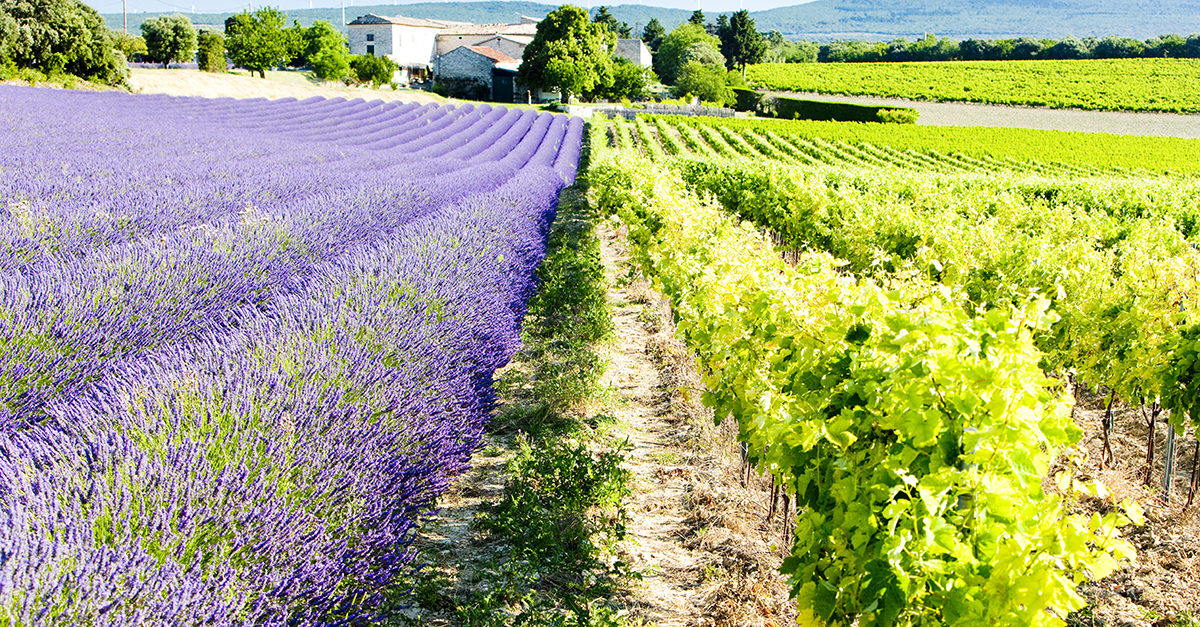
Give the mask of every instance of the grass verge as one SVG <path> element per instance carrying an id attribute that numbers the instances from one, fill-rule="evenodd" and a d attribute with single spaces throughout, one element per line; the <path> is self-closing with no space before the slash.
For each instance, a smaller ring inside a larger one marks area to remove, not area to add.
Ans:
<path id="1" fill-rule="evenodd" d="M 422 560 L 428 564 L 396 595 L 388 623 L 398 625 L 486 627 L 505 625 L 591 627 L 620 627 L 631 623 L 613 599 L 622 588 L 639 577 L 622 557 L 619 547 L 626 534 L 627 516 L 622 503 L 629 493 L 629 473 L 621 466 L 628 452 L 628 443 L 611 435 L 612 418 L 596 410 L 607 393 L 599 383 L 605 364 L 594 349 L 614 334 L 595 225 L 597 220 L 578 186 L 564 190 L 548 244 L 548 253 L 539 270 L 539 290 L 531 300 L 525 322 L 523 350 L 496 381 L 502 401 L 487 446 L 476 456 L 478 476 L 468 476 L 465 492 L 486 490 L 488 461 L 492 463 L 495 493 L 466 510 L 472 517 L 460 533 L 422 547 Z"/>

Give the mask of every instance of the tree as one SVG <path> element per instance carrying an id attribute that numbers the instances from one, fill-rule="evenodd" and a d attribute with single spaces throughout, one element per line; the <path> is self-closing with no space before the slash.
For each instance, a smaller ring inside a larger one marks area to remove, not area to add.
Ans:
<path id="1" fill-rule="evenodd" d="M 989 60 L 995 58 L 995 46 L 989 41 L 977 39 L 967 39 L 959 42 L 959 55 L 962 60 Z"/>
<path id="2" fill-rule="evenodd" d="M 661 45 L 666 34 L 665 30 L 661 23 L 656 18 L 652 18 L 644 28 L 641 39 L 651 51 L 656 53 Z"/>
<path id="3" fill-rule="evenodd" d="M 594 90 L 597 85 L 607 85 L 611 80 L 611 62 L 605 40 L 605 26 L 588 21 L 586 10 L 570 5 L 564 5 L 550 13 L 539 23 L 533 39 L 523 52 L 522 62 L 518 70 L 518 81 L 533 88 L 559 91 L 563 103 L 568 103 L 571 96 Z"/>
<path id="4" fill-rule="evenodd" d="M 1014 42 L 1010 58 L 1018 60 L 1028 60 L 1036 58 L 1042 49 L 1042 43 L 1038 40 L 1028 37 L 1018 39 Z"/>
<path id="5" fill-rule="evenodd" d="M 286 15 L 277 9 L 270 7 L 265 7 L 252 13 L 246 12 L 232 16 L 225 21 L 226 45 L 230 59 L 238 66 L 259 74 L 260 78 L 265 78 L 265 70 L 277 67 L 289 60 L 290 37 L 285 32 Z"/>
<path id="6" fill-rule="evenodd" d="M 144 37 L 129 34 L 122 31 L 113 31 L 109 34 L 113 40 L 114 48 L 122 53 L 129 60 L 137 61 L 142 59 L 147 52 L 147 47 Z"/>
<path id="7" fill-rule="evenodd" d="M 1192 34 L 1187 38 L 1185 46 L 1182 52 L 1183 57 L 1188 58 L 1200 58 L 1200 34 Z"/>
<path id="8" fill-rule="evenodd" d="M 907 60 L 914 61 L 947 61 L 957 59 L 960 52 L 959 45 L 944 37 L 938 40 L 933 34 L 929 35 L 908 45 L 906 49 Z"/>
<path id="9" fill-rule="evenodd" d="M 1164 34 L 1157 37 L 1147 40 L 1144 45 L 1143 55 L 1147 57 L 1176 58 L 1183 57 L 1187 42 L 1182 36 L 1175 34 Z"/>
<path id="10" fill-rule="evenodd" d="M 728 69 L 739 68 L 744 76 L 746 65 L 760 62 L 766 52 L 767 46 L 762 36 L 755 28 L 755 24 L 748 11 L 743 9 L 733 14 L 721 38 L 721 52 L 725 57 Z"/>
<path id="11" fill-rule="evenodd" d="M 322 80 L 337 80 L 350 74 L 350 57 L 345 36 L 330 23 L 318 20 L 304 32 L 304 50 L 303 55 L 305 64 L 313 69 L 315 75 Z"/>
<path id="12" fill-rule="evenodd" d="M 623 58 L 614 58 L 612 66 L 612 79 L 610 84 L 598 86 L 590 95 L 612 101 L 627 100 L 642 100 L 649 97 L 648 86 L 656 80 L 651 70 Z"/>
<path id="13" fill-rule="evenodd" d="M 607 7 L 602 5 L 598 9 L 593 21 L 595 23 L 604 25 L 607 30 L 612 33 L 614 38 L 631 38 L 631 29 L 627 23 L 619 22 L 609 11 Z"/>
<path id="14" fill-rule="evenodd" d="M 705 27 L 708 33 L 714 35 L 721 41 L 721 49 L 723 56 L 725 53 L 724 48 L 726 39 L 729 33 L 729 16 L 725 14 L 719 14 L 716 25 L 709 25 Z"/>
<path id="15" fill-rule="evenodd" d="M 681 97 L 689 95 L 699 97 L 702 101 L 718 103 L 724 106 L 731 105 L 736 102 L 736 97 L 727 82 L 727 72 L 722 68 L 714 65 L 704 64 L 694 61 L 689 61 L 682 67 L 672 92 Z"/>
<path id="16" fill-rule="evenodd" d="M 348 63 L 354 72 L 357 79 L 361 82 L 371 82 L 376 89 L 383 84 L 392 82 L 394 75 L 398 68 L 397 64 L 388 57 L 369 55 L 354 55 Z"/>
<path id="17" fill-rule="evenodd" d="M 1070 36 L 1044 49 L 1039 55 L 1040 58 L 1049 59 L 1084 59 L 1089 57 L 1091 53 L 1086 44 L 1077 38 Z"/>
<path id="18" fill-rule="evenodd" d="M 720 40 L 706 32 L 703 26 L 689 22 L 680 25 L 665 37 L 654 60 L 656 74 L 667 84 L 674 84 L 679 73 L 688 59 L 688 49 L 693 43 L 708 42 L 719 52 Z"/>
<path id="19" fill-rule="evenodd" d="M 695 62 L 721 68 L 726 68 L 726 59 L 713 43 L 709 41 L 699 41 L 688 46 L 681 58 L 682 63 Z"/>
<path id="20" fill-rule="evenodd" d="M 128 68 L 115 46 L 109 30 L 98 13 L 78 0 L 2 0 L 0 4 L 0 60 L 9 61 L 18 66 L 32 68 L 44 71 L 55 68 L 92 81 L 113 85 L 124 84 L 128 73 Z"/>
<path id="21" fill-rule="evenodd" d="M 225 41 L 222 34 L 214 31 L 204 30 L 197 33 L 197 61 L 200 70 L 209 72 L 220 73 L 226 72 L 227 66 L 225 52 Z"/>
<path id="22" fill-rule="evenodd" d="M 287 51 L 287 57 L 286 66 L 296 68 L 307 65 L 307 59 L 305 55 L 305 34 L 307 29 L 301 25 L 298 20 L 294 20 L 292 26 L 287 28 L 283 29 L 284 37 L 286 41 Z"/>
<path id="23" fill-rule="evenodd" d="M 703 13 L 699 8 L 693 12 L 689 18 L 688 23 L 699 26 L 705 27 L 705 17 Z"/>
<path id="24" fill-rule="evenodd" d="M 143 21 L 141 31 L 147 47 L 146 57 L 154 62 L 163 64 L 164 68 L 171 62 L 190 61 L 197 46 L 196 31 L 188 18 L 180 14 L 167 15 Z"/>
<path id="25" fill-rule="evenodd" d="M 1112 36 L 1104 38 L 1097 43 L 1093 49 L 1093 56 L 1098 59 L 1119 58 L 1129 58 L 1138 57 L 1142 51 L 1142 43 L 1134 39 Z"/>

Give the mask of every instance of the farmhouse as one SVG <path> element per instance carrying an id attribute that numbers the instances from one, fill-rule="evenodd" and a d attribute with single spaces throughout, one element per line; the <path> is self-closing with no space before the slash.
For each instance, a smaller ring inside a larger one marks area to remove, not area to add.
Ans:
<path id="1" fill-rule="evenodd" d="M 359 17 L 347 25 L 351 54 L 387 56 L 400 66 L 398 80 L 405 82 L 422 82 L 431 79 L 440 57 L 463 47 L 483 47 L 494 51 L 483 55 L 494 63 L 507 63 L 513 60 L 519 61 L 525 47 L 531 42 L 536 30 L 537 19 L 524 17 L 516 24 L 474 24 L 461 22 L 369 14 Z M 466 62 L 471 56 L 461 56 L 446 67 L 462 68 L 472 64 L 481 72 L 475 77 L 490 90 L 493 78 L 489 70 L 484 72 L 482 62 Z"/>

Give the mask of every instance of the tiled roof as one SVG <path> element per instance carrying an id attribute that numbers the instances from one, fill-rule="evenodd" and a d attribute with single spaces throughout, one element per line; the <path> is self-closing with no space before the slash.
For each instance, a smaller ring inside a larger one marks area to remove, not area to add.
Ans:
<path id="1" fill-rule="evenodd" d="M 497 63 L 503 63 L 520 62 L 520 60 L 509 56 L 492 48 L 484 46 L 462 46 L 469 50 L 486 57 Z"/>
<path id="2" fill-rule="evenodd" d="M 532 36 L 536 34 L 537 24 L 456 24 L 447 26 L 444 32 L 438 35 L 476 35 L 489 34 L 522 35 Z"/>
<path id="3" fill-rule="evenodd" d="M 464 26 L 475 26 L 467 23 L 406 17 L 402 16 L 382 16 L 374 14 L 369 14 L 361 16 L 348 24 L 350 25 L 369 25 L 388 24 L 435 28 L 439 29 L 463 27 Z"/>

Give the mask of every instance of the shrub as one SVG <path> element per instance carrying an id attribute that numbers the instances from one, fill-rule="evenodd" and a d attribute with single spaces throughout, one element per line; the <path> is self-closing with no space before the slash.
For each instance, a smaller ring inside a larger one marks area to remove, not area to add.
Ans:
<path id="1" fill-rule="evenodd" d="M 398 65 L 388 57 L 368 55 L 355 55 L 351 59 L 349 64 L 357 79 L 363 83 L 370 82 L 376 88 L 393 80 L 393 75 L 398 69 Z"/>
<path id="2" fill-rule="evenodd" d="M 704 101 L 717 103 L 726 106 L 736 104 L 736 98 L 734 93 L 727 83 L 727 72 L 723 67 L 699 63 L 695 61 L 689 61 L 684 66 L 678 77 L 673 90 L 676 96 L 694 95 Z"/>
<path id="3" fill-rule="evenodd" d="M 907 108 L 884 108 L 876 111 L 876 116 L 878 121 L 883 123 L 916 124 L 919 114 L 915 109 Z"/>
<path id="4" fill-rule="evenodd" d="M 17 67 L 34 69 L 46 74 L 52 74 L 55 69 L 92 81 L 113 85 L 123 85 L 128 75 L 128 67 L 116 49 L 111 33 L 98 13 L 78 0 L 24 0 L 20 2 L 0 2 L 0 60 L 11 60 Z"/>

